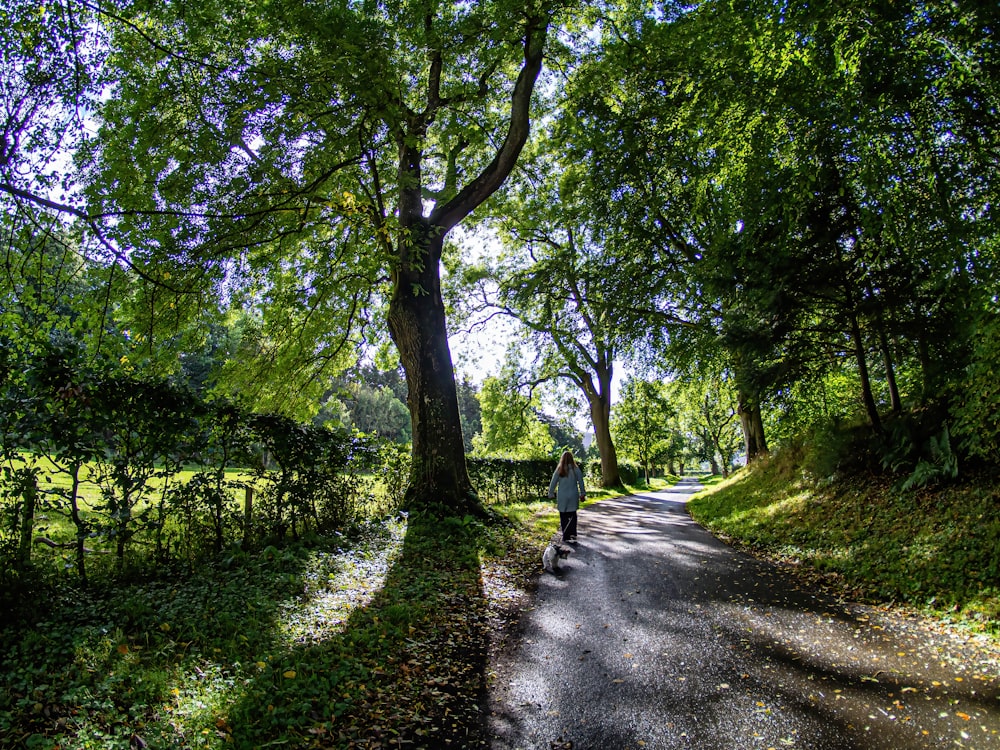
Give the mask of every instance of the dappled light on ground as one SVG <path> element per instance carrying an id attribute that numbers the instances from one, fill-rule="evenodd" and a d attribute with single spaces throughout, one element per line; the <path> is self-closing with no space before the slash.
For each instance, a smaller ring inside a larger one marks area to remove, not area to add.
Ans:
<path id="1" fill-rule="evenodd" d="M 521 747 L 581 747 L 796 748 L 815 750 L 893 750 L 946 746 L 1000 749 L 999 663 L 963 650 L 963 642 L 910 629 L 893 613 L 828 596 L 793 574 L 793 567 L 770 565 L 733 551 L 691 522 L 682 504 L 683 490 L 599 502 L 580 514 L 580 542 L 561 576 L 542 575 L 535 608 L 526 614 L 524 644 L 499 665 L 491 722 L 497 750 Z"/>
<path id="2" fill-rule="evenodd" d="M 388 534 L 384 544 L 376 548 L 368 547 L 341 549 L 329 552 L 319 551 L 311 555 L 303 575 L 304 587 L 300 596 L 286 602 L 280 607 L 276 625 L 281 641 L 287 646 L 316 643 L 342 631 L 353 611 L 368 605 L 384 586 L 390 569 L 401 553 L 406 529 L 406 518 L 397 516 L 384 524 Z"/>

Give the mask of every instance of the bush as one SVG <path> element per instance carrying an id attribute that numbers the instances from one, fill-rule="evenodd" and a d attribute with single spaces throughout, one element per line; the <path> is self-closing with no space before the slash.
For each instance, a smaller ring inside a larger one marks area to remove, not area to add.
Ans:
<path id="1" fill-rule="evenodd" d="M 229 484 L 217 475 L 209 472 L 198 472 L 187 482 L 174 486 L 167 494 L 167 506 L 172 526 L 176 526 L 176 541 L 167 544 L 167 553 L 177 559 L 185 560 L 190 568 L 209 551 L 218 554 L 227 546 L 242 537 L 242 520 L 234 503 Z"/>
<path id="2" fill-rule="evenodd" d="M 467 463 L 470 477 L 479 494 L 480 500 L 484 505 L 499 505 L 533 501 L 546 496 L 555 465 L 552 459 L 538 459 L 522 460 L 491 458 L 468 458 Z"/>
<path id="3" fill-rule="evenodd" d="M 636 485 L 645 480 L 645 475 L 643 467 L 633 462 L 619 462 L 619 472 L 622 482 L 628 485 Z"/>
<path id="4" fill-rule="evenodd" d="M 642 466 L 628 461 L 618 461 L 619 476 L 622 483 L 629 485 L 634 485 L 638 484 L 641 477 L 644 481 L 645 474 Z M 602 481 L 603 477 L 601 463 L 598 458 L 587 463 L 584 467 L 585 476 L 590 476 L 594 484 L 603 486 Z"/>
<path id="5" fill-rule="evenodd" d="M 937 407 L 924 409 L 916 413 L 902 415 L 889 423 L 879 449 L 882 466 L 894 474 L 907 476 L 899 482 L 903 490 L 954 479 L 958 476 L 958 457 L 952 450 L 950 434 L 944 409 Z"/>
<path id="6" fill-rule="evenodd" d="M 973 348 L 972 361 L 966 369 L 964 379 L 957 387 L 952 398 L 951 413 L 953 420 L 953 434 L 959 447 L 971 456 L 995 464 L 1000 461 L 1000 379 L 996 374 L 997 363 L 1000 359 L 1000 318 L 995 314 L 988 314 L 979 322 L 977 335 L 973 337 Z"/>
<path id="7" fill-rule="evenodd" d="M 381 441 L 377 448 L 374 470 L 380 478 L 384 494 L 384 499 L 387 509 L 396 510 L 402 506 L 407 485 L 411 466 L 411 454 L 409 446 L 387 441 Z"/>
<path id="8" fill-rule="evenodd" d="M 873 447 L 871 429 L 866 425 L 845 426 L 838 418 L 813 425 L 803 437 L 792 442 L 793 451 L 800 457 L 803 469 L 806 474 L 818 480 L 828 480 L 846 472 L 859 471 L 873 467 L 874 463 L 872 452 Z"/>

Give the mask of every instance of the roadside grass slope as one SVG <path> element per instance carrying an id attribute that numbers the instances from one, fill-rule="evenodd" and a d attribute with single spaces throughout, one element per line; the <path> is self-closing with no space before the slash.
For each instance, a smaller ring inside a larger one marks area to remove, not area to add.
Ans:
<path id="1" fill-rule="evenodd" d="M 1000 488 L 995 475 L 986 473 L 966 476 L 963 481 L 902 492 L 891 478 L 873 473 L 860 473 L 823 481 L 810 478 L 795 453 L 785 452 L 762 461 L 699 493 L 689 504 L 690 514 L 722 539 L 753 554 L 798 566 L 802 572 L 866 602 L 898 604 L 1000 641 Z"/>

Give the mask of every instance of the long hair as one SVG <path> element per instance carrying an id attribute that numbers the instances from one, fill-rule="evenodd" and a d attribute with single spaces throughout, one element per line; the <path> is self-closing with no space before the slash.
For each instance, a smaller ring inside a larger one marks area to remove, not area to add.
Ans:
<path id="1" fill-rule="evenodd" d="M 559 476 L 564 477 L 568 475 L 571 467 L 575 467 L 575 462 L 571 451 L 568 450 L 563 452 L 558 465 L 557 470 Z"/>

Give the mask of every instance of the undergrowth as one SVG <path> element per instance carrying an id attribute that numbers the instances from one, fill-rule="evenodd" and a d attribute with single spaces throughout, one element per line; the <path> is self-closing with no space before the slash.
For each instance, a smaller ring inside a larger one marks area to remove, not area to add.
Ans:
<path id="1" fill-rule="evenodd" d="M 735 545 L 775 559 L 792 562 L 868 601 L 900 603 L 997 638 L 1000 634 L 1000 495 L 994 477 L 981 476 L 930 488 L 904 490 L 885 476 L 869 472 L 815 482 L 802 470 L 795 454 L 788 452 L 763 461 L 693 498 L 688 507 L 694 518 Z"/>
<path id="2" fill-rule="evenodd" d="M 253 554 L 235 553 L 186 577 L 176 575 L 103 589 L 59 585 L 31 596 L 45 605 L 15 614 L 0 627 L 0 748 L 227 748 L 478 747 L 484 744 L 481 711 L 491 612 L 481 570 L 507 565 L 523 580 L 537 567 L 538 543 L 518 524 L 496 515 L 489 524 L 470 518 L 428 519 L 412 516 L 374 525 L 356 539 L 336 538 Z"/>
<path id="3" fill-rule="evenodd" d="M 19 601 L 8 598 L 0 631 L 0 747 L 45 749 L 222 748 L 472 748 L 488 746 L 482 709 L 489 676 L 485 666 L 492 639 L 501 641 L 540 568 L 540 551 L 559 527 L 553 501 L 514 504 L 491 511 L 488 519 L 399 517 L 369 526 L 350 538 L 335 535 L 255 552 L 232 551 L 193 571 L 163 568 L 149 571 L 142 580 L 82 587 L 69 577 L 37 577 Z M 587 502 L 662 487 L 662 479 L 652 486 L 590 491 Z"/>

